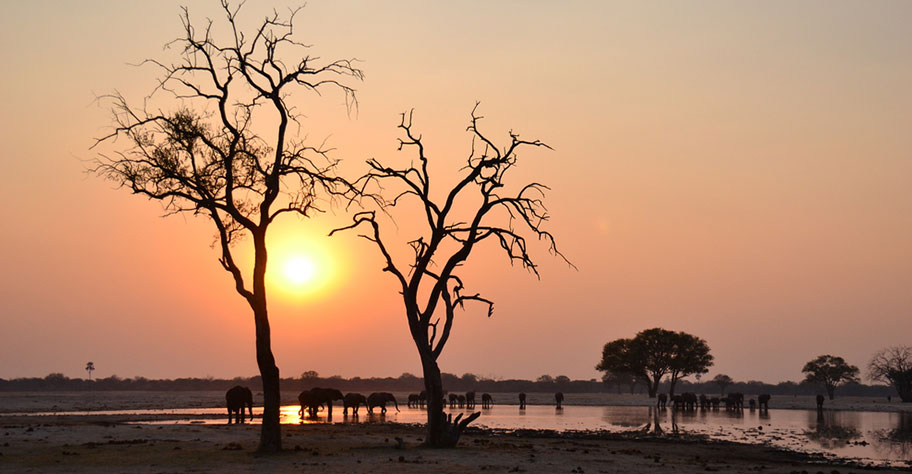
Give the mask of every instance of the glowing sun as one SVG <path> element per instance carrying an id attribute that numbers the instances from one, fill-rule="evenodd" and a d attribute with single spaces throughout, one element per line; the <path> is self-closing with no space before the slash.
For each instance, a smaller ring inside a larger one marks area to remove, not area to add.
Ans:
<path id="1" fill-rule="evenodd" d="M 304 285 L 310 283 L 317 275 L 317 269 L 315 263 L 309 258 L 301 256 L 289 258 L 284 266 L 284 276 L 289 282 L 295 285 Z"/>

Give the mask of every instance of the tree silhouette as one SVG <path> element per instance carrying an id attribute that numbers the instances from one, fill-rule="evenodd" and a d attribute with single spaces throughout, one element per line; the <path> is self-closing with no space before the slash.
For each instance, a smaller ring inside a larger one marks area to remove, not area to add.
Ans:
<path id="1" fill-rule="evenodd" d="M 518 163 L 516 152 L 523 147 L 550 147 L 539 141 L 527 141 L 510 132 L 510 143 L 499 149 L 480 129 L 476 103 L 468 130 L 472 135 L 472 149 L 460 180 L 451 187 L 447 187 L 442 201 L 433 197 L 427 155 L 421 138 L 412 129 L 412 113 L 403 114 L 399 127 L 403 133 L 399 148 L 411 147 L 417 151 L 418 163 L 402 169 L 389 167 L 374 159 L 367 161 L 371 170 L 363 179 L 362 185 L 396 186 L 394 198 L 388 202 L 391 208 L 409 201 L 416 202 L 421 218 L 422 234 L 407 242 L 411 257 L 401 258 L 394 256 L 390 246 L 393 241 L 381 235 L 381 226 L 374 211 L 360 212 L 353 217 L 353 224 L 332 232 L 366 226 L 370 229 L 361 236 L 375 244 L 384 259 L 384 271 L 392 274 L 398 282 L 411 335 L 419 351 L 428 399 L 428 433 L 426 445 L 436 447 L 454 447 L 464 427 L 480 415 L 476 412 L 460 422 L 461 414 L 453 421 L 444 417 L 442 404 L 443 390 L 438 360 L 450 336 L 456 310 L 469 301 L 486 305 L 488 317 L 493 313 L 493 302 L 476 294 L 465 293 L 465 283 L 456 273 L 478 244 L 491 240 L 498 243 L 510 260 L 538 275 L 538 269 L 528 252 L 527 240 L 517 228 L 524 228 L 533 236 L 546 242 L 552 254 L 563 257 L 556 247 L 552 235 L 541 228 L 548 216 L 542 200 L 546 187 L 537 183 L 526 184 L 512 192 L 507 191 L 507 175 Z"/>
<path id="2" fill-rule="evenodd" d="M 720 394 L 724 396 L 725 389 L 734 383 L 733 379 L 729 376 L 725 374 L 718 374 L 710 381 L 714 384 L 718 385 L 720 388 Z"/>
<path id="3" fill-rule="evenodd" d="M 283 17 L 274 12 L 249 33 L 242 33 L 236 20 L 240 8 L 221 1 L 224 17 L 216 29 L 211 19 L 200 30 L 192 25 L 187 8 L 182 11 L 183 36 L 168 45 L 179 50 L 179 60 L 173 63 L 155 60 L 146 60 L 160 70 L 159 84 L 141 107 L 134 107 L 119 92 L 107 97 L 113 102 L 114 132 L 98 140 L 96 147 L 107 144 L 115 149 L 110 153 L 100 152 L 96 173 L 137 194 L 162 202 L 168 214 L 188 213 L 208 217 L 215 226 L 220 265 L 232 276 L 235 289 L 252 309 L 255 325 L 256 357 L 263 384 L 264 406 L 259 452 L 269 452 L 281 450 L 279 371 L 272 352 L 265 280 L 268 253 L 266 243 L 267 230 L 279 215 L 287 213 L 307 217 L 321 210 L 327 198 L 352 192 L 352 187 L 332 173 L 335 163 L 322 148 L 310 146 L 294 138 L 292 126 L 300 127 L 300 113 L 287 101 L 294 91 L 317 92 L 327 88 L 341 90 L 349 104 L 354 104 L 354 90 L 339 80 L 346 78 L 361 79 L 363 73 L 348 60 L 322 62 L 306 54 L 307 46 L 293 39 L 295 10 Z M 243 269 L 235 256 L 234 245 L 240 238 L 251 238 L 254 255 L 252 268 Z M 164 102 L 173 106 L 171 111 L 147 110 L 148 104 L 164 95 Z M 116 148 L 123 139 L 130 145 L 125 149 Z M 227 32 L 225 38 L 216 38 L 215 31 Z M 258 135 L 254 129 L 269 131 L 267 136 Z"/>
<path id="4" fill-rule="evenodd" d="M 806 382 L 819 383 L 824 386 L 830 400 L 833 400 L 836 387 L 847 382 L 858 382 L 858 377 L 859 371 L 858 367 L 847 364 L 843 358 L 829 355 L 822 355 L 806 363 L 802 370 L 806 375 Z"/>
<path id="5" fill-rule="evenodd" d="M 912 346 L 896 346 L 882 349 L 873 355 L 868 365 L 869 377 L 872 381 L 879 381 L 891 384 L 897 391 L 903 403 L 912 402 Z"/>
<path id="6" fill-rule="evenodd" d="M 93 362 L 89 361 L 86 366 L 85 369 L 87 371 L 89 380 L 91 380 L 92 374 L 92 373 L 95 369 L 94 364 Z"/>
<path id="7" fill-rule="evenodd" d="M 646 381 L 649 397 L 654 398 L 658 390 L 658 386 L 664 376 L 668 374 L 670 385 L 669 391 L 673 395 L 675 386 L 678 380 L 690 375 L 706 373 L 713 362 L 713 356 L 709 354 L 709 347 L 703 339 L 683 332 L 676 332 L 657 328 L 640 331 L 633 339 L 619 339 L 609 342 L 604 346 L 602 358 L 595 370 L 634 374 Z"/>

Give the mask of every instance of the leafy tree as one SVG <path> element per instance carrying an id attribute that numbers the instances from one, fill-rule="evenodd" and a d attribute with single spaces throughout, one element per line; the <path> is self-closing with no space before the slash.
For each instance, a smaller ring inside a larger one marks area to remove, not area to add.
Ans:
<path id="1" fill-rule="evenodd" d="M 162 202 L 168 214 L 188 213 L 207 217 L 215 227 L 220 266 L 230 274 L 235 288 L 252 310 L 255 330 L 256 356 L 263 386 L 264 408 L 258 452 L 272 452 L 281 450 L 279 371 L 272 352 L 265 279 L 267 264 L 267 230 L 280 215 L 288 213 L 306 217 L 322 209 L 325 198 L 350 193 L 354 189 L 332 173 L 336 163 L 321 148 L 310 146 L 293 137 L 294 127 L 300 127 L 301 112 L 288 102 L 294 92 L 318 92 L 331 88 L 343 92 L 349 105 L 354 103 L 354 90 L 342 81 L 347 78 L 362 79 L 362 72 L 348 60 L 321 62 L 307 53 L 307 47 L 293 38 L 294 9 L 286 18 L 274 13 L 260 23 L 259 27 L 245 34 L 236 20 L 239 9 L 222 0 L 223 25 L 210 20 L 200 29 L 193 27 L 187 8 L 182 12 L 183 36 L 168 45 L 177 49 L 180 59 L 174 63 L 147 59 L 162 72 L 156 88 L 141 106 L 133 106 L 119 92 L 109 97 L 116 129 L 96 143 L 96 148 L 106 143 L 115 149 L 109 153 L 101 152 L 95 172 L 136 194 Z M 233 246 L 240 238 L 250 238 L 253 250 L 252 268 L 241 268 Z M 173 104 L 172 111 L 148 110 L 145 104 Z M 217 38 L 215 31 L 224 32 L 225 38 Z M 260 136 L 254 130 L 268 131 Z M 125 142 L 128 149 L 118 148 Z"/>
<path id="2" fill-rule="evenodd" d="M 668 375 L 670 384 L 669 392 L 673 395 L 676 382 L 689 375 L 706 373 L 713 362 L 713 356 L 709 354 L 709 347 L 703 339 L 683 332 L 676 332 L 658 328 L 640 331 L 633 339 L 619 339 L 608 343 L 604 346 L 602 358 L 595 369 L 604 371 L 633 373 L 646 381 L 649 396 L 654 398 L 658 390 L 658 386 L 664 376 Z"/>
<path id="3" fill-rule="evenodd" d="M 872 381 L 879 381 L 891 384 L 897 391 L 902 401 L 906 403 L 912 402 L 912 346 L 898 346 L 885 348 L 875 353 L 868 365 L 869 377 Z"/>
<path id="4" fill-rule="evenodd" d="M 830 400 L 834 399 L 835 391 L 836 387 L 850 381 L 858 382 L 859 368 L 858 367 L 847 364 L 843 358 L 829 355 L 822 355 L 806 363 L 802 370 L 806 375 L 806 381 L 812 383 L 817 383 L 823 385 L 828 395 Z"/>
<path id="5" fill-rule="evenodd" d="M 537 383 L 554 383 L 555 379 L 550 375 L 546 374 L 539 376 L 536 380 Z"/>
<path id="6" fill-rule="evenodd" d="M 734 383 L 733 379 L 729 376 L 725 374 L 718 374 L 710 381 L 714 384 L 720 386 L 720 394 L 724 396 L 725 389 Z"/>
<path id="7" fill-rule="evenodd" d="M 554 381 L 555 383 L 561 385 L 565 385 L 571 382 L 570 378 L 564 375 L 560 375 L 556 377 L 555 376 Z"/>
<path id="8" fill-rule="evenodd" d="M 306 380 L 313 380 L 319 378 L 319 373 L 316 371 L 312 370 L 308 370 L 301 373 L 301 379 Z"/>
<path id="9" fill-rule="evenodd" d="M 410 332 L 420 356 L 428 399 L 428 434 L 425 444 L 434 447 L 454 447 L 463 429 L 480 414 L 476 412 L 460 422 L 461 415 L 451 422 L 444 416 L 441 400 L 443 392 L 441 374 L 437 361 L 449 338 L 456 310 L 471 302 L 485 304 L 488 316 L 493 314 L 493 302 L 479 295 L 465 292 L 465 281 L 456 273 L 477 246 L 488 241 L 499 244 L 511 263 L 516 263 L 538 275 L 538 270 L 529 253 L 525 233 L 545 242 L 553 254 L 560 256 L 552 235 L 541 228 L 548 216 L 541 200 L 547 187 L 537 183 L 508 187 L 507 178 L 518 162 L 517 151 L 524 147 L 548 147 L 543 142 L 522 140 L 516 133 L 510 133 L 510 141 L 501 149 L 480 130 L 476 103 L 468 130 L 472 134 L 473 142 L 470 154 L 456 184 L 432 189 L 428 158 L 421 138 L 412 129 L 412 113 L 403 114 L 399 127 L 406 137 L 400 139 L 399 150 L 409 146 L 417 152 L 417 162 L 400 169 L 385 166 L 375 159 L 367 161 L 371 171 L 364 179 L 366 184 L 375 183 L 393 193 L 392 206 L 410 202 L 418 207 L 410 215 L 420 215 L 421 234 L 407 241 L 410 251 L 404 259 L 395 248 L 391 251 L 392 239 L 381 235 L 381 227 L 374 210 L 355 214 L 353 224 L 340 230 L 364 226 L 369 228 L 362 236 L 375 244 L 384 259 L 384 271 L 391 273 L 397 280 Z"/>

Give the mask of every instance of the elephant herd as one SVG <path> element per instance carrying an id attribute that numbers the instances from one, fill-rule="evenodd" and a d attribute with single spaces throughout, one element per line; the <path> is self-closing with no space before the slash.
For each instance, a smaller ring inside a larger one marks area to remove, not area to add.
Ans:
<path id="1" fill-rule="evenodd" d="M 350 408 L 353 415 L 358 415 L 358 410 L 361 405 L 365 406 L 368 412 L 372 414 L 374 409 L 379 407 L 382 415 L 387 412 L 386 403 L 392 403 L 396 410 L 399 411 L 397 400 L 390 392 L 374 392 L 366 397 L 359 393 L 348 393 L 343 396 L 342 392 L 336 389 L 328 388 L 314 388 L 301 392 L 298 397 L 301 408 L 298 414 L 303 417 L 305 412 L 311 417 L 315 417 L 320 409 L 325 407 L 328 418 L 332 418 L 332 401 L 342 401 L 343 415 L 347 415 Z"/>
<path id="2" fill-rule="evenodd" d="M 663 393 L 657 395 L 657 407 L 665 409 L 669 400 L 672 404 L 672 408 L 678 410 L 695 410 L 699 407 L 701 409 L 719 409 L 723 404 L 726 410 L 739 411 L 744 409 L 744 394 L 740 393 L 731 393 L 722 398 L 718 397 L 709 398 L 702 394 L 698 396 L 692 392 L 686 392 L 682 394 L 669 396 Z M 750 398 L 749 403 L 750 410 L 759 407 L 760 410 L 768 410 L 769 406 L 768 404 L 771 397 L 769 394 L 760 394 L 756 400 Z"/>
<path id="3" fill-rule="evenodd" d="M 385 414 L 389 403 L 399 412 L 398 402 L 392 393 L 384 392 L 374 392 L 366 397 L 359 393 L 348 393 L 343 395 L 341 391 L 331 388 L 320 388 L 316 387 L 299 393 L 298 398 L 300 405 L 299 416 L 303 418 L 305 414 L 312 418 L 324 409 L 328 419 L 332 419 L 333 402 L 342 402 L 343 414 L 347 416 L 350 408 L 352 415 L 357 416 L 359 408 L 363 405 L 371 415 L 375 408 L 379 408 L 381 414 Z M 226 402 L 229 416 L 228 423 L 245 423 L 244 408 L 248 408 L 249 418 L 253 419 L 253 398 L 251 390 L 246 387 L 236 386 L 226 391 Z M 476 405 L 476 392 L 472 391 L 464 394 L 445 393 L 442 402 L 444 406 L 473 409 Z M 423 408 L 427 401 L 427 393 L 423 391 L 418 394 L 409 394 L 408 399 L 408 407 Z M 481 393 L 482 409 L 491 409 L 494 403 L 493 397 L 488 393 Z M 526 393 L 518 393 L 519 407 L 523 411 L 526 407 Z M 561 409 L 564 396 L 560 391 L 555 394 L 556 409 Z M 661 407 L 665 402 L 663 393 L 660 397 Z"/>
<path id="4" fill-rule="evenodd" d="M 342 401 L 343 415 L 347 415 L 350 408 L 353 415 L 357 415 L 359 407 L 363 404 L 369 413 L 373 413 L 374 408 L 380 408 L 381 414 L 385 414 L 387 410 L 386 405 L 390 403 L 399 411 L 398 404 L 394 396 L 387 392 L 375 392 L 366 397 L 358 393 L 349 393 L 344 395 L 338 390 L 330 388 L 314 388 L 301 392 L 298 397 L 301 407 L 298 413 L 302 418 L 306 412 L 310 417 L 315 417 L 319 411 L 325 408 L 328 418 L 331 420 L 333 401 Z M 235 423 L 241 424 L 245 422 L 245 407 L 252 418 L 253 395 L 249 388 L 241 386 L 236 386 L 226 391 L 226 403 L 228 411 L 228 424 Z"/>

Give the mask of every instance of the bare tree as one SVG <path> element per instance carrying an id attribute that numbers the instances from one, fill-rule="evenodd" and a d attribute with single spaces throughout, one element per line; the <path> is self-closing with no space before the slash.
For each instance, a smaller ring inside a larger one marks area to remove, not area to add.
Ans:
<path id="1" fill-rule="evenodd" d="M 162 202 L 168 214 L 188 213 L 208 217 L 215 226 L 220 265 L 231 274 L 236 289 L 253 311 L 256 337 L 256 357 L 262 379 L 265 402 L 259 452 L 269 452 L 281 450 L 279 371 L 272 352 L 265 280 L 267 265 L 266 231 L 275 219 L 285 213 L 307 217 L 322 210 L 327 198 L 346 194 L 354 189 L 332 173 L 336 162 L 329 158 L 325 149 L 306 145 L 292 136 L 300 114 L 288 101 L 293 91 L 318 92 L 326 88 L 342 90 L 348 103 L 354 105 L 354 90 L 341 80 L 364 78 L 350 60 L 323 62 L 307 54 L 307 46 L 293 39 L 295 10 L 283 17 L 274 12 L 247 35 L 239 30 L 236 20 L 240 7 L 233 7 L 225 0 L 221 4 L 225 16 L 218 25 L 228 36 L 216 38 L 212 19 L 198 29 L 192 25 L 187 8 L 182 9 L 183 36 L 168 45 L 179 50 L 179 60 L 173 63 L 146 60 L 161 71 L 160 83 L 141 107 L 134 107 L 119 92 L 108 97 L 113 103 L 114 132 L 98 140 L 96 147 L 107 142 L 115 151 L 108 153 L 100 152 L 95 172 L 136 194 Z M 253 269 L 241 269 L 233 252 L 233 244 L 243 237 L 251 239 L 254 252 Z M 164 94 L 173 111 L 149 110 L 148 104 Z M 254 133 L 255 118 L 267 123 L 268 137 Z M 122 139 L 128 143 L 126 149 L 118 146 Z"/>
<path id="2" fill-rule="evenodd" d="M 873 355 L 868 365 L 869 378 L 874 381 L 879 381 L 891 384 L 897 391 L 903 403 L 912 402 L 912 346 L 895 346 L 882 349 Z"/>
<path id="3" fill-rule="evenodd" d="M 353 218 L 353 224 L 332 232 L 364 226 L 370 228 L 361 236 L 375 244 L 385 260 L 384 271 L 392 274 L 398 282 L 411 335 L 420 355 L 428 401 L 428 433 L 426 445 L 434 447 L 454 447 L 463 429 L 481 413 L 475 413 L 460 421 L 461 413 L 454 421 L 443 414 L 443 390 L 438 360 L 450 336 L 456 310 L 469 301 L 486 305 L 489 318 L 493 312 L 493 302 L 477 294 L 466 293 L 464 282 L 456 273 L 479 243 L 490 240 L 498 243 L 510 260 L 538 275 L 538 269 L 529 253 L 526 239 L 516 227 L 524 228 L 535 238 L 545 241 L 551 253 L 565 259 L 556 247 L 553 236 L 541 228 L 548 216 L 542 200 L 546 186 L 535 182 L 515 189 L 515 193 L 506 193 L 506 175 L 517 163 L 517 150 L 524 147 L 549 147 L 538 140 L 528 141 L 511 132 L 509 144 L 499 149 L 480 129 L 476 103 L 468 130 L 472 135 L 472 148 L 462 175 L 456 185 L 444 188 L 443 200 L 434 198 L 428 167 L 429 160 L 420 136 L 412 128 L 412 113 L 403 114 L 399 127 L 404 133 L 399 148 L 411 147 L 417 151 L 418 163 L 401 169 L 385 166 L 375 159 L 367 161 L 371 170 L 363 179 L 362 185 L 396 186 L 395 197 L 389 203 L 392 207 L 407 200 L 416 202 L 421 218 L 422 234 L 407 242 L 411 249 L 409 258 L 394 257 L 390 238 L 381 236 L 381 227 L 374 211 L 359 212 Z"/>

